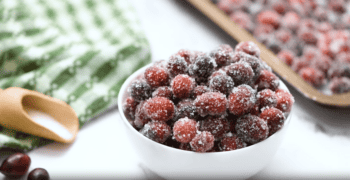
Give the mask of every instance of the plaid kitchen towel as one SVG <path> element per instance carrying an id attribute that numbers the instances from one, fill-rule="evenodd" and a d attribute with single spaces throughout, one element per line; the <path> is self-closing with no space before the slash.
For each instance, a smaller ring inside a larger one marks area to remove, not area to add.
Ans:
<path id="1" fill-rule="evenodd" d="M 80 123 L 80 127 L 94 117 L 116 104 L 116 99 L 120 88 L 125 79 L 133 72 L 150 62 L 151 57 L 148 43 L 141 29 L 136 14 L 127 1 L 123 0 L 0 0 L 0 88 L 4 89 L 15 86 L 37 91 L 62 100 L 68 103 L 77 113 Z M 26 151 L 46 144 L 52 141 L 20 132 L 7 129 L 0 126 L 0 150 L 4 148 L 11 148 Z"/>

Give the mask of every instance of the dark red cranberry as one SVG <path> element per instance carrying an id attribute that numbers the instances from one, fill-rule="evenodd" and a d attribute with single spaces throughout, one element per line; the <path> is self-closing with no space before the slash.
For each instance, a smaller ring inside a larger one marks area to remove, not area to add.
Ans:
<path id="1" fill-rule="evenodd" d="M 237 116 L 240 116 L 244 114 L 249 112 L 256 102 L 256 94 L 255 96 L 256 91 L 249 86 L 244 84 L 234 88 L 229 96 L 228 100 L 229 108 L 230 113 L 231 113 Z"/>
<path id="2" fill-rule="evenodd" d="M 26 174 L 29 168 L 31 163 L 31 159 L 30 158 L 27 154 L 21 153 L 16 153 L 12 155 L 11 155 L 5 159 L 1 165 L 0 170 L 1 173 L 10 178 L 18 178 Z"/>
<path id="3" fill-rule="evenodd" d="M 281 89 L 279 89 L 275 91 L 277 98 L 277 104 L 276 108 L 280 109 L 283 112 L 290 112 L 293 104 L 294 104 L 294 98 L 290 93 L 285 90 Z"/>
<path id="4" fill-rule="evenodd" d="M 217 65 L 214 59 L 207 55 L 201 55 L 196 58 L 194 63 L 190 65 L 189 70 L 189 74 L 196 79 L 197 82 L 206 82 L 206 80 L 212 73 L 215 69 Z"/>
<path id="5" fill-rule="evenodd" d="M 317 69 L 311 67 L 307 67 L 302 69 L 299 71 L 299 74 L 306 82 L 315 87 L 319 87 L 325 84 L 326 80 L 324 74 L 324 73 Z"/>
<path id="6" fill-rule="evenodd" d="M 154 65 L 150 67 L 148 67 L 145 71 L 144 76 L 148 84 L 153 87 L 165 86 L 168 85 L 169 81 L 169 76 L 165 69 L 159 66 Z"/>
<path id="7" fill-rule="evenodd" d="M 259 91 L 265 89 L 269 89 L 273 90 L 273 91 L 277 89 L 279 85 L 279 79 L 275 74 L 271 72 L 266 70 L 262 70 L 258 79 L 257 80 L 256 84 L 258 85 L 258 89 Z"/>
<path id="8" fill-rule="evenodd" d="M 128 90 L 130 94 L 132 98 L 133 97 L 135 101 L 140 101 L 145 100 L 151 97 L 152 96 L 152 92 L 151 87 L 146 81 L 142 80 L 135 80 L 128 89 Z"/>
<path id="9" fill-rule="evenodd" d="M 244 143 L 242 139 L 238 137 L 237 136 L 236 134 L 228 133 L 224 138 L 220 140 L 220 149 L 223 151 L 230 151 L 243 148 L 246 147 L 246 143 Z"/>
<path id="10" fill-rule="evenodd" d="M 212 116 L 219 115 L 223 115 L 226 113 L 227 105 L 227 100 L 225 95 L 219 92 L 208 92 L 199 96 L 195 99 L 194 104 L 195 105 L 200 116 L 205 117 L 203 116 L 210 115 L 214 115 Z"/>
<path id="11" fill-rule="evenodd" d="M 195 56 L 196 55 L 192 52 L 188 50 L 182 49 L 180 50 L 175 54 L 182 57 L 184 58 L 184 59 L 187 63 L 187 65 L 189 65 L 193 63 Z"/>
<path id="12" fill-rule="evenodd" d="M 207 131 L 211 133 L 215 138 L 216 140 L 222 138 L 226 132 L 230 130 L 230 125 L 226 118 L 222 117 L 217 117 L 209 116 L 206 120 L 202 121 L 199 122 L 199 130 L 202 131 Z"/>
<path id="13" fill-rule="evenodd" d="M 289 50 L 285 49 L 281 50 L 278 54 L 277 57 L 289 66 L 293 66 L 292 65 L 294 61 L 295 55 L 296 57 L 295 53 Z"/>
<path id="14" fill-rule="evenodd" d="M 196 134 L 196 136 L 191 140 L 190 145 L 192 150 L 196 152 L 204 152 L 208 151 L 213 148 L 214 144 L 214 136 L 209 132 L 206 131 Z"/>
<path id="15" fill-rule="evenodd" d="M 183 99 L 175 106 L 178 108 L 176 108 L 174 120 L 178 120 L 178 119 L 187 117 L 191 119 L 197 119 L 199 115 L 198 114 L 196 107 L 195 105 L 194 107 L 193 100 L 191 99 Z"/>
<path id="16" fill-rule="evenodd" d="M 171 129 L 169 125 L 162 121 L 149 121 L 140 131 L 140 133 L 144 135 L 146 137 L 150 139 L 159 143 L 164 143 L 167 139 L 167 138 L 171 136 Z"/>
<path id="17" fill-rule="evenodd" d="M 260 109 L 264 107 L 276 107 L 277 103 L 277 97 L 274 91 L 273 91 L 269 89 L 265 89 L 263 90 L 258 92 L 256 98 L 257 96 L 257 99 Z"/>
<path id="18" fill-rule="evenodd" d="M 258 57 L 260 57 L 260 50 L 258 46 L 253 42 L 249 41 L 244 41 L 246 42 L 241 42 L 235 47 L 235 51 L 237 52 L 242 51 L 248 54 Z"/>
<path id="19" fill-rule="evenodd" d="M 282 111 L 276 108 L 272 107 L 270 108 L 266 108 L 261 112 L 260 117 L 260 118 L 264 119 L 267 123 L 269 128 L 269 135 L 267 136 L 270 136 L 282 128 L 284 124 L 285 117 Z"/>
<path id="20" fill-rule="evenodd" d="M 211 80 L 209 82 L 209 88 L 210 88 L 214 91 L 220 92 L 226 95 L 228 95 L 231 91 L 234 86 L 234 83 L 231 77 L 227 75 L 225 74 L 227 73 L 223 73 L 223 74 L 215 76 L 216 77 L 211 78 Z"/>
<path id="21" fill-rule="evenodd" d="M 132 98 L 133 97 L 128 97 L 125 101 L 123 105 L 123 110 L 125 115 L 128 119 L 133 120 L 135 119 L 135 114 L 136 108 L 138 104 L 139 103 Z"/>
<path id="22" fill-rule="evenodd" d="M 218 47 L 210 52 L 210 56 L 215 59 L 217 66 L 219 67 L 228 65 L 230 63 L 233 56 L 233 51 L 232 47 L 226 44 L 223 44 Z"/>
<path id="23" fill-rule="evenodd" d="M 152 97 L 164 97 L 170 99 L 174 98 L 173 97 L 172 89 L 168 86 L 160 86 L 162 87 L 158 87 L 152 94 Z"/>
<path id="24" fill-rule="evenodd" d="M 49 180 L 50 178 L 49 174 L 45 169 L 41 168 L 36 168 L 32 170 L 28 175 L 27 180 Z"/>
<path id="25" fill-rule="evenodd" d="M 144 105 L 144 110 L 146 115 L 153 120 L 160 121 L 165 121 L 165 122 L 169 120 L 174 117 L 175 111 L 175 107 L 174 103 L 170 100 L 166 98 L 162 97 L 155 97 L 146 101 Z"/>
<path id="26" fill-rule="evenodd" d="M 173 94 L 175 97 L 183 99 L 183 98 L 187 98 L 191 95 L 194 88 L 196 84 L 194 79 L 191 77 L 187 75 L 181 74 L 179 74 L 172 80 L 171 85 L 173 92 Z"/>
<path id="27" fill-rule="evenodd" d="M 252 115 L 250 114 L 246 114 L 248 115 L 241 116 L 237 121 L 236 126 L 236 130 L 238 137 L 242 138 L 242 140 L 248 143 L 253 144 L 257 143 L 267 138 L 269 131 L 268 126 L 266 121 L 257 116 Z"/>
<path id="28" fill-rule="evenodd" d="M 330 90 L 331 90 L 333 94 L 337 94 L 350 92 L 350 78 L 346 77 L 337 77 L 333 78 L 330 82 L 330 86 L 329 84 Z"/>
<path id="29" fill-rule="evenodd" d="M 185 58 L 178 55 L 174 56 L 171 56 L 168 61 L 166 67 L 171 77 L 174 77 L 180 74 L 186 74 L 188 70 L 188 64 L 185 59 Z"/>
<path id="30" fill-rule="evenodd" d="M 202 85 L 198 85 L 200 86 L 196 86 L 193 91 L 193 94 L 192 95 L 194 99 L 199 96 L 207 92 L 210 92 L 211 91 L 209 87 Z"/>
<path id="31" fill-rule="evenodd" d="M 137 106 L 135 111 L 135 115 L 134 126 L 139 129 L 143 127 L 144 125 L 150 121 L 152 120 L 149 118 L 144 110 L 145 101 L 141 101 Z"/>
<path id="32" fill-rule="evenodd" d="M 271 25 L 277 30 L 280 25 L 281 20 L 281 16 L 277 13 L 274 11 L 268 10 L 266 10 L 258 14 L 257 20 L 260 24 L 264 24 Z"/>
<path id="33" fill-rule="evenodd" d="M 242 84 L 251 83 L 255 75 L 253 70 L 249 63 L 239 61 L 241 62 L 234 63 L 228 66 L 227 67 L 226 71 L 227 75 L 231 77 L 234 82 L 234 83 L 236 86 Z"/>
<path id="34" fill-rule="evenodd" d="M 186 118 L 182 118 L 175 122 L 175 123 L 173 127 L 173 135 L 175 139 L 179 142 L 184 143 L 188 143 L 194 138 L 196 134 L 198 129 L 197 127 L 197 123 L 195 120 L 184 117 Z"/>

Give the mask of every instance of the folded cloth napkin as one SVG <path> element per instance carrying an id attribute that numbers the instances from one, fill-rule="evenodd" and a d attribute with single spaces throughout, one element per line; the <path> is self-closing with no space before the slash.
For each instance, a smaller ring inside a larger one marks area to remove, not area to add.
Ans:
<path id="1" fill-rule="evenodd" d="M 133 72 L 150 62 L 151 56 L 148 42 L 140 27 L 140 24 L 133 9 L 127 1 L 122 0 L 26 0 L 0 0 L 0 88 L 4 89 L 15 86 L 37 91 L 67 102 L 75 111 L 79 117 L 80 127 L 93 118 L 110 108 L 116 105 L 116 99 L 120 88 L 126 78 Z M 4 148 L 11 148 L 26 151 L 53 142 L 49 140 L 5 128 L 0 126 L 0 150 Z"/>

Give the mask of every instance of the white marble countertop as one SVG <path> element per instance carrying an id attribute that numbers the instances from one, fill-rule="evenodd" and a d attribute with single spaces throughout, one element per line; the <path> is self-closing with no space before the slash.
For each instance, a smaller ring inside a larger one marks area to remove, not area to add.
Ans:
<path id="1" fill-rule="evenodd" d="M 312 178 L 319 179 L 329 179 L 333 178 L 350 179 L 350 108 L 339 108 L 323 106 L 305 98 L 293 88 L 288 86 L 295 99 L 295 103 L 293 108 L 291 125 L 284 141 L 273 160 L 261 171 L 250 179 L 308 179 Z M 70 145 L 55 143 L 36 149 L 28 153 L 32 160 L 30 170 L 40 166 L 47 169 L 52 179 L 70 179 L 74 178 L 81 179 L 125 179 L 129 178 L 144 179 L 153 179 L 160 178 L 141 164 L 130 145 L 122 127 L 118 110 L 116 108 L 107 112 L 82 128 L 77 137 L 76 141 Z M 209 51 L 221 44 L 235 45 L 234 40 L 227 35 L 213 23 L 191 7 L 186 2 L 171 0 L 132 0 L 150 43 L 153 55 L 153 60 L 167 59 L 170 55 L 182 49 Z"/>

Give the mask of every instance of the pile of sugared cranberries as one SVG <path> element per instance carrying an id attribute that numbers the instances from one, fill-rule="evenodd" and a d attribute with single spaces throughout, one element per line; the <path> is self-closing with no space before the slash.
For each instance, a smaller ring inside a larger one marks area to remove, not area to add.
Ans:
<path id="1" fill-rule="evenodd" d="M 246 147 L 264 140 L 275 133 L 283 127 L 286 117 L 291 110 L 294 100 L 293 95 L 279 87 L 280 80 L 260 58 L 260 49 L 253 42 L 241 42 L 234 49 L 228 45 L 222 45 L 207 53 L 185 50 L 181 50 L 170 57 L 168 61 L 157 62 L 147 68 L 144 73 L 132 82 L 128 89 L 129 96 L 125 100 L 123 106 L 124 113 L 136 130 L 146 137 L 156 142 L 172 147 L 183 150 L 199 152 L 212 152 L 229 151 Z M 346 81 L 338 80 L 338 85 Z M 337 91 L 344 91 L 344 89 L 337 89 Z"/>
<path id="2" fill-rule="evenodd" d="M 308 83 L 325 94 L 336 94 L 350 92 L 350 1 L 348 0 L 213 0 L 217 7 L 224 11 L 236 24 L 253 34 L 255 38 L 277 55 L 279 59 L 285 63 L 290 67 L 303 79 Z M 222 56 L 219 62 L 226 57 Z M 220 47 L 218 51 L 224 51 Z M 248 69 L 244 73 L 249 74 Z"/>

